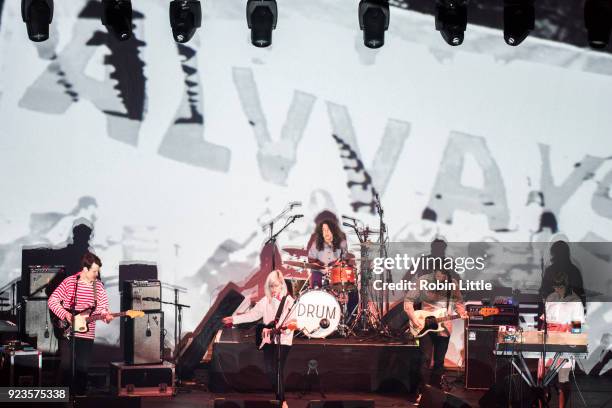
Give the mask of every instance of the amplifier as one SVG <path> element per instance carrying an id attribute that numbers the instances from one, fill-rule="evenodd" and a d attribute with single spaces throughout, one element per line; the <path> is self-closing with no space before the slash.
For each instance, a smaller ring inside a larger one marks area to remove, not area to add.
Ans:
<path id="1" fill-rule="evenodd" d="M 508 358 L 496 356 L 494 353 L 498 339 L 498 328 L 490 326 L 473 326 L 465 328 L 465 388 L 485 390 L 492 386 L 496 380 L 501 378 L 507 374 L 509 362 Z"/>
<path id="2" fill-rule="evenodd" d="M 146 312 L 144 317 L 134 318 L 122 318 L 124 359 L 127 364 L 158 364 L 162 362 L 163 350 L 164 327 L 163 312 Z"/>
<path id="3" fill-rule="evenodd" d="M 0 382 L 3 386 L 26 387 L 41 386 L 42 353 L 37 350 L 6 350 L 0 347 Z"/>
<path id="4" fill-rule="evenodd" d="M 499 313 L 495 315 L 485 316 L 474 315 L 469 317 L 467 324 L 469 326 L 475 325 L 476 326 L 498 326 L 502 325 L 511 326 L 518 326 L 518 309 L 517 305 L 494 305 L 495 308 L 499 309 Z M 466 305 L 467 313 L 476 312 L 486 306 L 480 305 L 472 305 Z"/>
<path id="5" fill-rule="evenodd" d="M 55 334 L 56 330 L 53 321 L 47 302 L 47 299 L 35 298 L 25 303 L 25 334 L 29 337 L 36 338 L 36 347 L 40 352 L 55 354 L 58 350 L 58 340 Z"/>
<path id="6" fill-rule="evenodd" d="M 121 293 L 121 310 L 132 310 L 155 311 L 161 310 L 161 284 L 159 280 L 149 280 L 137 281 L 127 280 L 123 282 L 123 289 Z"/>
<path id="7" fill-rule="evenodd" d="M 29 279 L 29 287 L 25 290 L 29 297 L 47 297 L 50 293 L 60 282 L 55 283 L 54 280 L 58 274 L 59 281 L 64 278 L 64 266 L 56 265 L 52 266 L 44 265 L 28 265 Z"/>
<path id="8" fill-rule="evenodd" d="M 136 366 L 132 365 L 128 365 L 122 362 L 112 362 L 110 368 L 110 383 L 111 389 L 116 395 L 123 396 L 173 396 L 175 392 L 175 365 L 166 361 L 161 364 L 141 365 Z"/>

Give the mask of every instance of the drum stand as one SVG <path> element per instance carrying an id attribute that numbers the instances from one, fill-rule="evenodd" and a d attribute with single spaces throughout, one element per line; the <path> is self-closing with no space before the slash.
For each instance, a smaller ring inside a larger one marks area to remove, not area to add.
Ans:
<path id="1" fill-rule="evenodd" d="M 351 335 L 355 335 L 354 331 L 350 326 L 346 324 L 347 311 L 349 299 L 349 291 L 342 289 L 338 295 L 344 295 L 342 300 L 344 301 L 340 302 L 341 306 L 341 315 L 337 331 L 342 337 L 346 338 Z"/>

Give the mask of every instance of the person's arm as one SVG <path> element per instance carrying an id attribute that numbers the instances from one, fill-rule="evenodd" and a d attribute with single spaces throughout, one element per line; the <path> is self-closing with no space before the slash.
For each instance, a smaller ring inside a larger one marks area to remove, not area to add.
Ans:
<path id="1" fill-rule="evenodd" d="M 308 254 L 308 262 L 310 263 L 314 263 L 318 265 L 324 270 L 325 266 L 318 258 L 318 251 L 316 247 L 316 241 L 315 239 L 309 249 Z"/>
<path id="2" fill-rule="evenodd" d="M 465 305 L 463 301 L 462 295 L 459 289 L 458 290 L 459 285 L 457 281 L 455 280 L 456 285 L 456 289 L 452 291 L 452 297 L 454 304 L 455 309 L 458 315 L 459 314 L 462 318 L 466 318 L 467 316 Z"/>
<path id="3" fill-rule="evenodd" d="M 66 320 L 71 321 L 72 315 L 62 306 L 62 302 L 68 302 L 67 290 L 68 288 L 67 279 L 64 279 L 59 286 L 55 289 L 51 295 L 48 300 L 48 306 L 52 313 L 56 315 L 60 320 Z"/>
<path id="4" fill-rule="evenodd" d="M 235 325 L 244 323 L 253 322 L 263 318 L 265 304 L 268 300 L 268 298 L 264 296 L 262 299 L 255 304 L 255 306 L 245 313 L 233 316 L 231 322 Z"/>
<path id="5" fill-rule="evenodd" d="M 420 298 L 420 291 L 418 287 L 418 279 L 415 279 L 415 289 L 409 290 L 406 294 L 404 301 L 404 310 L 409 319 L 413 325 L 418 326 L 418 322 L 415 314 L 414 305 L 415 301 Z"/>

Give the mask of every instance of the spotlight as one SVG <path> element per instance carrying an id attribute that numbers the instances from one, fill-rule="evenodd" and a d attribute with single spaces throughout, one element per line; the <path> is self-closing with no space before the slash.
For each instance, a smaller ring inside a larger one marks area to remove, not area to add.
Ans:
<path id="1" fill-rule="evenodd" d="M 130 0 L 102 0 L 103 11 L 102 12 L 102 24 L 106 27 L 108 31 L 113 33 L 118 40 L 123 41 L 128 40 L 132 34 L 132 5 Z"/>
<path id="2" fill-rule="evenodd" d="M 41 42 L 47 40 L 49 37 L 49 26 L 52 20 L 53 14 L 53 0 L 21 0 L 21 8 L 22 18 L 26 25 L 29 39 L 35 42 Z"/>
<path id="3" fill-rule="evenodd" d="M 461 45 L 464 39 L 464 35 L 467 25 L 467 0 L 436 0 L 436 11 L 435 24 L 436 30 L 440 31 L 441 35 L 448 44 L 452 46 L 456 46 Z"/>
<path id="4" fill-rule="evenodd" d="M 384 44 L 384 35 L 389 26 L 390 16 L 389 5 L 387 0 L 361 0 L 359 4 L 359 22 L 360 28 L 363 32 L 364 40 L 364 45 L 369 48 L 381 48 Z"/>
<path id="5" fill-rule="evenodd" d="M 604 49 L 608 44 L 612 28 L 612 0 L 585 0 L 584 9 L 584 18 L 590 47 L 597 49 Z"/>
<path id="6" fill-rule="evenodd" d="M 200 1 L 196 0 L 174 0 L 170 2 L 169 11 L 172 30 L 175 41 L 182 43 L 188 42 L 192 38 L 195 33 L 197 28 L 201 27 L 202 14 Z"/>
<path id="7" fill-rule="evenodd" d="M 272 44 L 272 32 L 276 27 L 278 15 L 277 4 L 276 0 L 248 0 L 246 8 L 247 20 L 248 26 L 251 30 L 251 40 L 253 45 L 257 47 L 266 47 Z"/>
<path id="8" fill-rule="evenodd" d="M 534 0 L 504 0 L 504 39 L 507 44 L 512 46 L 516 46 L 523 42 L 534 28 L 535 17 L 534 4 Z"/>

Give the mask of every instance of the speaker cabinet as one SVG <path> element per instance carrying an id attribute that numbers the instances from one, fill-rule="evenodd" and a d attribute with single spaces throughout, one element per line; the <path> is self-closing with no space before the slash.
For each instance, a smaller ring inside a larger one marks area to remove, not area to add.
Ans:
<path id="1" fill-rule="evenodd" d="M 489 389 L 499 375 L 508 365 L 508 359 L 504 358 L 497 358 L 494 352 L 498 331 L 498 327 L 494 326 L 467 326 L 465 332 L 465 353 L 466 357 L 465 378 L 465 385 L 467 389 Z"/>
<path id="2" fill-rule="evenodd" d="M 429 385 L 426 385 L 418 406 L 421 408 L 472 408 L 469 404 L 454 395 L 442 391 Z"/>
<path id="3" fill-rule="evenodd" d="M 176 361 L 177 373 L 180 379 L 185 379 L 192 375 L 195 368 L 199 363 L 217 331 L 223 327 L 222 320 L 223 317 L 232 315 L 244 300 L 244 296 L 239 293 L 238 288 L 235 284 L 229 282 L 219 294 L 215 302 L 210 308 L 200 323 L 193 332 L 190 338 L 185 337 L 181 341 L 187 344 L 183 347 L 179 347 L 178 357 Z"/>
<path id="4" fill-rule="evenodd" d="M 163 350 L 164 317 L 163 312 L 146 312 L 144 317 L 134 318 L 123 317 L 122 323 L 124 336 L 123 337 L 124 361 L 129 364 L 159 364 L 162 362 Z"/>

